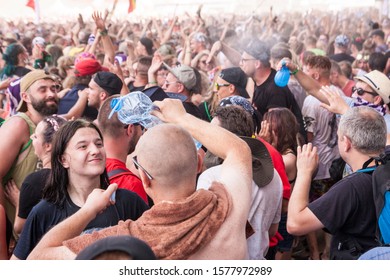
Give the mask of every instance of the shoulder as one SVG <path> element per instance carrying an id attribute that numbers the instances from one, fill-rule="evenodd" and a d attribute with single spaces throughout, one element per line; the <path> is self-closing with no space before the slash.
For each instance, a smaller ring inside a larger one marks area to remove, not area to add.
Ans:
<path id="1" fill-rule="evenodd" d="M 297 158 L 297 157 L 295 153 L 291 150 L 288 150 L 287 153 L 286 153 L 281 157 L 283 157 L 283 161 L 286 166 L 290 164 L 294 164 L 295 166 Z"/>
<path id="2" fill-rule="evenodd" d="M 351 199 L 350 195 L 355 193 L 360 196 L 364 190 L 368 191 L 372 191 L 372 174 L 356 172 L 345 177 L 334 185 L 328 192 L 331 196 L 337 194 L 336 196 L 341 197 L 341 194 L 345 194 L 350 199 Z"/>
<path id="3" fill-rule="evenodd" d="M 126 164 L 117 159 L 113 158 L 107 158 L 106 161 L 106 165 L 107 171 L 110 171 L 116 169 L 127 169 Z"/>
<path id="4" fill-rule="evenodd" d="M 46 168 L 39 170 L 35 172 L 31 173 L 25 177 L 25 182 L 30 182 L 28 183 L 35 182 L 44 182 L 48 176 L 50 174 L 51 170 L 47 168 Z"/>
<path id="5" fill-rule="evenodd" d="M 1 141 L 0 148 L 2 152 L 6 151 L 6 153 L 2 155 L 3 157 L 3 161 L 9 161 L 9 160 L 13 162 L 24 145 L 30 141 L 30 129 L 29 125 L 25 120 L 18 116 L 13 116 L 5 122 L 2 126 L 0 130 L 0 137 Z"/>
<path id="6" fill-rule="evenodd" d="M 28 133 L 29 124 L 28 123 L 22 116 L 23 115 L 15 115 L 5 121 L 1 127 L 0 133 L 6 130 L 7 132 L 6 131 L 7 135 L 10 131 L 17 131 L 20 133 L 19 134 L 24 132 Z"/>
<path id="7" fill-rule="evenodd" d="M 51 203 L 44 199 L 43 199 L 35 206 L 34 206 L 31 212 L 32 213 L 34 213 L 34 215 L 45 214 L 49 214 L 49 212 L 52 213 L 58 209 L 58 207 L 52 203 Z"/>
<path id="8" fill-rule="evenodd" d="M 144 202 L 140 196 L 134 192 L 126 189 L 117 189 L 116 193 L 116 197 L 118 201 L 121 201 L 128 204 L 132 204 L 136 202 L 140 202 L 145 203 Z"/>

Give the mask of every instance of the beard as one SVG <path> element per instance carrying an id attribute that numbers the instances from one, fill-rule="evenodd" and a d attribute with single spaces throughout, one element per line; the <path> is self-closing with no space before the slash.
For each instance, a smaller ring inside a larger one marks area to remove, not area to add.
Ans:
<path id="1" fill-rule="evenodd" d="M 58 109 L 58 99 L 54 97 L 42 100 L 38 100 L 34 98 L 34 97 L 30 95 L 31 104 L 34 109 L 38 112 L 44 116 L 47 116 L 52 115 L 57 113 Z M 56 103 L 49 105 L 47 105 L 46 102 L 48 101 L 53 101 Z"/>

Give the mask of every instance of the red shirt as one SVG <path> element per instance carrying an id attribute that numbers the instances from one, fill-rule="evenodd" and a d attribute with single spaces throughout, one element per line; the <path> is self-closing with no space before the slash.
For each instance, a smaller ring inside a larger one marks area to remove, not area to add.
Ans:
<path id="1" fill-rule="evenodd" d="M 352 87 L 355 86 L 355 82 L 353 80 L 349 80 L 346 85 L 345 84 L 343 88 L 342 89 L 342 90 L 346 96 L 351 97 L 352 93 Z"/>
<path id="2" fill-rule="evenodd" d="M 257 138 L 265 145 L 267 149 L 270 154 L 274 167 L 277 171 L 281 179 L 283 186 L 283 199 L 285 199 L 289 200 L 289 199 L 291 195 L 291 188 L 287 175 L 285 171 L 285 167 L 282 156 L 281 155 L 273 146 L 261 138 L 259 137 Z M 269 243 L 269 247 L 273 247 L 277 245 L 279 241 L 284 239 L 283 238 L 278 231 L 275 236 L 271 237 Z"/>
<path id="3" fill-rule="evenodd" d="M 119 160 L 111 158 L 107 158 L 106 163 L 106 168 L 108 173 L 113 170 L 120 169 L 126 170 L 126 172 L 121 173 L 111 179 L 110 178 L 110 183 L 117 183 L 119 188 L 126 189 L 133 192 L 137 193 L 148 205 L 148 200 L 147 195 L 143 187 L 142 181 L 134 174 L 127 168 L 125 163 Z"/>
<path id="4" fill-rule="evenodd" d="M 274 167 L 277 171 L 281 179 L 283 186 L 283 198 L 289 200 L 289 199 L 291 195 L 291 187 L 285 170 L 285 166 L 281 154 L 270 144 L 261 138 L 257 138 L 265 145 L 267 149 L 270 154 Z"/>

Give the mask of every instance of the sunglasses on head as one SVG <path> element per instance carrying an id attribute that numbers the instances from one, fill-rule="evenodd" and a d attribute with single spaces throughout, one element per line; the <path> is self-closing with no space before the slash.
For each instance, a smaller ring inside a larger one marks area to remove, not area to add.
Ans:
<path id="1" fill-rule="evenodd" d="M 369 58 L 369 55 L 366 55 L 358 54 L 356 58 L 357 61 L 361 61 L 368 62 Z"/>
<path id="2" fill-rule="evenodd" d="M 366 93 L 374 96 L 378 96 L 378 94 L 377 93 L 364 90 L 364 89 L 353 86 L 352 88 L 352 92 L 356 92 L 359 96 L 365 95 L 363 94 Z"/>

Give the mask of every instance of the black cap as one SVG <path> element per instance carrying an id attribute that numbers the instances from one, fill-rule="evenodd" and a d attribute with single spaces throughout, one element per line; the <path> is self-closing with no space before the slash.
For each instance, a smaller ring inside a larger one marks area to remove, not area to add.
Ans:
<path id="1" fill-rule="evenodd" d="M 376 29 L 372 30 L 369 34 L 369 37 L 371 37 L 375 35 L 377 35 L 384 39 L 385 35 L 384 31 L 380 29 Z"/>
<path id="2" fill-rule="evenodd" d="M 96 73 L 96 74 L 93 79 L 99 86 L 107 92 L 110 96 L 116 94 L 120 94 L 123 84 L 122 80 L 115 74 L 110 72 L 101 71 L 101 72 Z"/>
<path id="3" fill-rule="evenodd" d="M 99 240 L 93 243 L 85 248 L 77 255 L 76 260 L 92 260 L 104 253 L 112 251 L 120 251 L 128 254 L 135 260 L 157 260 L 153 252 L 149 246 L 143 241 L 134 237 L 122 235 L 123 236 L 110 236 Z"/>
<path id="4" fill-rule="evenodd" d="M 232 68 L 227 68 L 222 70 L 218 76 L 227 82 L 234 85 L 239 93 L 239 95 L 245 98 L 249 98 L 250 97 L 246 89 L 247 79 L 247 77 L 244 71 L 239 67 L 230 67 Z"/>

